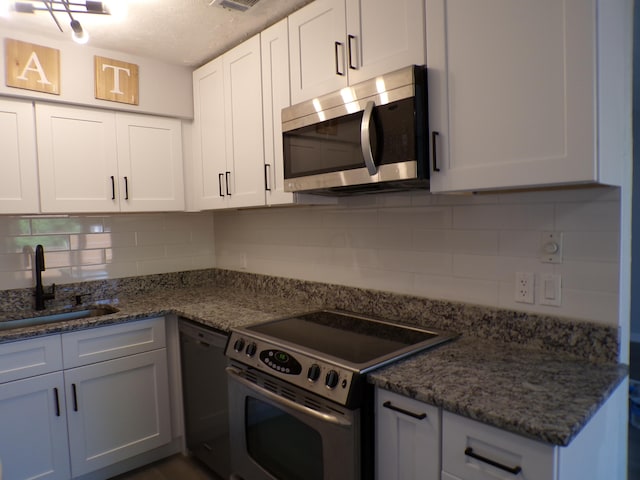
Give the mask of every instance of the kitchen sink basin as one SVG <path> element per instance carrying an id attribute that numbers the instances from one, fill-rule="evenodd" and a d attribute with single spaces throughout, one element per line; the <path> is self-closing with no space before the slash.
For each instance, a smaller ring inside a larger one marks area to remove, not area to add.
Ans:
<path id="1" fill-rule="evenodd" d="M 105 305 L 103 306 L 89 307 L 82 309 L 67 310 L 62 312 L 10 320 L 0 322 L 0 330 L 6 330 L 10 329 L 41 325 L 57 322 L 102 316 L 118 312 L 118 309 L 110 306 Z"/>

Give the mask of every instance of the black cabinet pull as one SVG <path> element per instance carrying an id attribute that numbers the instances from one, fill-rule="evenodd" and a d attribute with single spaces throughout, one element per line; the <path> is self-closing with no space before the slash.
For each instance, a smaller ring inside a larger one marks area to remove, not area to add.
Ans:
<path id="1" fill-rule="evenodd" d="M 267 191 L 271 191 L 271 189 L 269 186 L 269 180 L 268 182 L 269 176 L 269 172 L 270 164 L 265 164 L 264 167 L 264 174 L 265 190 Z"/>
<path id="2" fill-rule="evenodd" d="M 348 64 L 350 69 L 356 70 L 358 68 L 353 63 L 352 59 L 353 57 L 352 53 L 353 49 L 352 42 L 356 37 L 350 34 L 348 36 Z"/>
<path id="3" fill-rule="evenodd" d="M 226 194 L 229 196 L 231 196 L 229 185 L 229 181 L 231 173 L 232 172 L 229 171 L 225 172 L 225 176 Z"/>
<path id="4" fill-rule="evenodd" d="M 73 406 L 73 410 L 77 412 L 78 410 L 78 405 L 77 396 L 76 385 L 74 382 L 72 385 Z"/>
<path id="5" fill-rule="evenodd" d="M 345 74 L 346 73 L 340 71 L 339 65 L 338 52 L 339 47 L 343 46 L 344 45 L 340 42 L 336 41 L 334 44 L 335 65 L 337 75 L 344 76 Z"/>
<path id="6" fill-rule="evenodd" d="M 465 455 L 475 459 L 507 472 L 511 474 L 515 475 L 519 474 L 522 470 L 521 466 L 510 467 L 480 455 L 476 454 L 471 447 L 467 447 L 464 452 Z"/>
<path id="7" fill-rule="evenodd" d="M 223 197 L 225 196 L 222 190 L 222 179 L 224 176 L 223 172 L 222 174 L 221 172 L 219 175 L 219 194 L 222 198 Z"/>
<path id="8" fill-rule="evenodd" d="M 125 188 L 125 200 L 129 200 L 128 183 L 128 177 L 126 176 L 124 176 Z"/>
<path id="9" fill-rule="evenodd" d="M 438 172 L 440 171 L 440 169 L 437 165 L 437 155 L 436 140 L 439 135 L 439 132 L 433 130 L 432 135 L 432 149 L 433 167 L 433 171 Z"/>
<path id="10" fill-rule="evenodd" d="M 58 388 L 55 388 L 54 386 L 54 396 L 55 402 L 56 416 L 60 417 L 60 406 L 59 401 Z"/>
<path id="11" fill-rule="evenodd" d="M 425 419 L 428 415 L 425 413 L 415 413 L 396 406 L 391 403 L 390 401 L 387 401 L 383 403 L 383 407 L 387 408 L 392 410 L 414 418 L 421 420 Z"/>
<path id="12" fill-rule="evenodd" d="M 111 183 L 112 189 L 112 200 L 115 200 L 115 180 L 114 176 L 110 176 Z"/>

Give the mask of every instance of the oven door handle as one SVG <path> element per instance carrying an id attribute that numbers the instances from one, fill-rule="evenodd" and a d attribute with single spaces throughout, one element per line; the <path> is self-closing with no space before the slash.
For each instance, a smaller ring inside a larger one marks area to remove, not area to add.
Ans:
<path id="1" fill-rule="evenodd" d="M 371 124 L 373 116 L 373 111 L 376 104 L 372 101 L 367 102 L 367 103 L 363 113 L 361 124 L 361 148 L 365 164 L 369 174 L 372 176 L 377 173 L 377 167 L 376 167 L 371 144 Z"/>
<path id="2" fill-rule="evenodd" d="M 226 367 L 227 374 L 232 376 L 234 380 L 238 382 L 247 388 L 276 403 L 279 403 L 299 413 L 310 416 L 321 421 L 344 427 L 351 427 L 352 423 L 339 417 L 319 412 L 299 404 L 286 398 L 280 396 L 253 383 L 242 377 L 239 370 L 233 367 Z"/>

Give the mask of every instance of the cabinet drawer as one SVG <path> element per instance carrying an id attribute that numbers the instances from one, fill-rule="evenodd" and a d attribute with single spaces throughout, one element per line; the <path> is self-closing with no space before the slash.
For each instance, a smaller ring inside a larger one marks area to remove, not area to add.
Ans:
<path id="1" fill-rule="evenodd" d="M 111 326 L 94 328 L 61 335 L 64 354 L 64 368 L 66 369 L 112 359 L 165 347 L 166 343 L 164 323 L 164 317 L 130 322 Z"/>
<path id="2" fill-rule="evenodd" d="M 525 478 L 529 480 L 551 480 L 555 478 L 554 467 L 555 450 L 553 446 L 492 427 L 449 412 L 443 412 L 443 471 L 466 480 L 512 480 L 516 478 Z M 506 469 L 512 469 L 511 473 Z"/>
<path id="3" fill-rule="evenodd" d="M 0 383 L 47 373 L 62 369 L 62 353 L 61 348 L 60 335 L 53 335 L 6 343 L 0 345 Z"/>

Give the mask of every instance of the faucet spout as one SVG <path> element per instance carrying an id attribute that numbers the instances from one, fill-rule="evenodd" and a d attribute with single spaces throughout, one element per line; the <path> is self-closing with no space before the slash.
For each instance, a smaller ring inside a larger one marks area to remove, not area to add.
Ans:
<path id="1" fill-rule="evenodd" d="M 44 249 L 40 244 L 36 246 L 35 253 L 35 280 L 36 284 L 35 289 L 35 310 L 43 310 L 45 307 L 45 300 L 50 300 L 55 298 L 55 284 L 52 284 L 51 289 L 49 293 L 45 293 L 42 281 L 42 272 L 46 270 L 45 266 Z"/>

